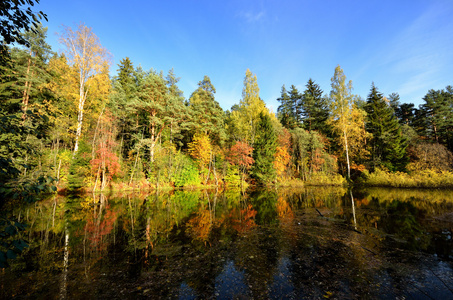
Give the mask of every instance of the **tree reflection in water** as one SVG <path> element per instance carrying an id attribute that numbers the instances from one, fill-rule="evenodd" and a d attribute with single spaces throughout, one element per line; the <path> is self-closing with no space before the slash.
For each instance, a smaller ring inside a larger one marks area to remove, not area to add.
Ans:
<path id="1" fill-rule="evenodd" d="M 27 232 L 30 246 L 24 254 L 12 262 L 10 267 L 0 274 L 2 285 L 1 298 L 7 299 L 28 297 L 51 298 L 138 298 L 225 299 L 238 298 L 263 299 L 344 298 L 453 297 L 452 245 L 453 199 L 451 192 L 372 189 L 354 192 L 336 188 L 306 188 L 298 190 L 258 190 L 245 194 L 238 191 L 174 191 L 169 193 L 114 195 L 87 195 L 81 198 L 71 199 L 59 196 L 28 206 L 16 207 L 9 213 L 23 218 L 30 224 Z"/>

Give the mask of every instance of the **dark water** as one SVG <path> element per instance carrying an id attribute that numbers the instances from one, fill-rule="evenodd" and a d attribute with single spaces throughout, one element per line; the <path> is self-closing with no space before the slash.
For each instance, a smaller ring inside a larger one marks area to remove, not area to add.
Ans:
<path id="1" fill-rule="evenodd" d="M 351 193 L 345 189 L 321 187 L 296 190 L 263 190 L 242 194 L 238 191 L 177 191 L 169 193 L 145 194 L 87 195 L 81 198 L 72 199 L 56 196 L 45 201 L 13 209 L 12 214 L 29 225 L 23 237 L 30 245 L 24 254 L 10 261 L 10 267 L 0 271 L 1 299 L 54 299 L 58 298 L 79 299 L 141 299 L 329 299 L 375 299 L 453 299 L 453 191 L 424 191 L 373 189 Z"/>

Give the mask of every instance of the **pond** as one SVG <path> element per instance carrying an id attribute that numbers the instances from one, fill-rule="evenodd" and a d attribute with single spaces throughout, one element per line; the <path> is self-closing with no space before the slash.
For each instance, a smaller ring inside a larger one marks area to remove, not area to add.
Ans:
<path id="1" fill-rule="evenodd" d="M 141 299 L 311 299 L 315 298 L 382 299 L 408 298 L 427 299 L 453 298 L 453 192 L 441 190 L 429 191 L 411 190 L 371 189 L 350 192 L 343 188 L 316 187 L 300 189 L 256 190 L 251 192 L 203 190 L 147 194 L 96 194 L 73 198 L 58 196 L 36 203 L 14 208 L 10 213 L 29 226 L 22 236 L 30 245 L 23 254 L 9 261 L 10 266 L 0 272 L 0 298 L 5 299 L 39 298 L 44 299 L 69 298 Z"/>

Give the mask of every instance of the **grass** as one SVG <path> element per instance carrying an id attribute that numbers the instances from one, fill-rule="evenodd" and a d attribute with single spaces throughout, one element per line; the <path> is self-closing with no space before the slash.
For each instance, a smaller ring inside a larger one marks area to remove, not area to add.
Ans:
<path id="1" fill-rule="evenodd" d="M 453 172 L 447 171 L 423 170 L 410 173 L 396 172 L 388 172 L 380 169 L 376 169 L 375 172 L 369 174 L 365 174 L 363 183 L 368 186 L 390 187 L 407 188 L 453 188 Z"/>
<path id="2" fill-rule="evenodd" d="M 345 178 L 339 174 L 329 174 L 323 173 L 319 172 L 321 173 L 315 173 L 311 175 L 305 183 L 305 185 L 316 186 L 343 186 L 347 185 L 347 182 Z"/>

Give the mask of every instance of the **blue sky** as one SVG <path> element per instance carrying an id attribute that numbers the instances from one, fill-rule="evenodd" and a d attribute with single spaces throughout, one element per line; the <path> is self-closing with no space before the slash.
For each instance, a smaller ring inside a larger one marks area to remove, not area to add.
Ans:
<path id="1" fill-rule="evenodd" d="M 348 80 L 352 80 L 355 94 L 367 98 L 372 81 L 385 96 L 396 91 L 400 94 L 402 102 L 414 103 L 418 106 L 429 89 L 441 89 L 453 84 L 453 1 L 419 0 L 401 1 L 397 0 L 335 1 L 286 1 L 282 0 L 254 1 L 227 1 L 206 0 L 165 1 L 41 0 L 37 8 L 47 13 L 48 41 L 55 51 L 61 49 L 56 33 L 61 32 L 63 24 L 74 28 L 81 22 L 92 28 L 104 47 L 110 51 L 114 58 L 111 74 L 115 74 L 120 60 L 128 56 L 135 66 L 167 72 L 172 68 L 180 79 L 179 86 L 188 99 L 204 75 L 208 75 L 217 91 L 216 99 L 225 110 L 240 102 L 245 72 L 248 67 L 257 77 L 261 97 L 274 112 L 279 105 L 277 101 L 283 83 L 288 87 L 293 84 L 302 92 L 309 77 L 317 82 L 326 94 L 330 92 L 330 80 L 337 65 L 341 66 Z"/>

